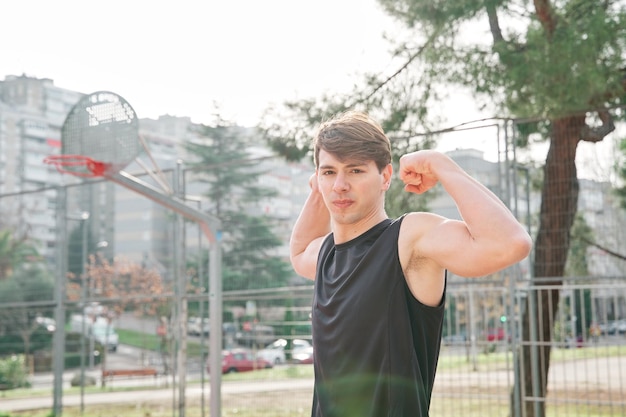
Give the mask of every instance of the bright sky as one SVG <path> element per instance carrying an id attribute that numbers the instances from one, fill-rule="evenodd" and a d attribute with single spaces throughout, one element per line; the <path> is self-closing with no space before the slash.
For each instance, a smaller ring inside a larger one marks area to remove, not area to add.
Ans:
<path id="1" fill-rule="evenodd" d="M 50 78 L 59 87 L 86 93 L 107 89 L 124 97 L 141 117 L 156 118 L 161 115 L 189 116 L 196 123 L 209 123 L 216 102 L 222 117 L 247 125 L 256 124 L 262 111 L 272 103 L 280 103 L 287 99 L 316 97 L 326 90 L 349 90 L 360 78 L 355 74 L 389 67 L 388 44 L 382 37 L 384 30 L 394 24 L 381 10 L 376 0 L 190 0 L 167 1 L 157 0 L 109 0 L 105 2 L 78 0 L 21 0 L 3 3 L 0 30 L 0 77 L 24 74 L 39 78 Z"/>
<path id="2" fill-rule="evenodd" d="M 210 123 L 216 107 L 223 118 L 248 126 L 256 125 L 264 108 L 289 100 L 316 97 L 327 91 L 349 91 L 362 73 L 376 71 L 388 74 L 397 69 L 388 55 L 389 44 L 383 38 L 383 33 L 392 31 L 399 26 L 382 12 L 376 0 L 132 0 L 109 0 L 105 2 L 78 0 L 16 0 L 2 3 L 2 23 L 0 27 L 0 80 L 7 75 L 25 75 L 52 79 L 57 86 L 84 93 L 106 90 L 119 94 L 129 102 L 140 117 L 156 118 L 160 115 L 189 116 L 195 123 Z M 448 117 L 445 127 L 482 118 L 468 96 L 456 93 L 449 101 L 441 103 L 440 112 Z M 475 146 L 495 150 L 492 133 L 470 131 L 467 138 L 451 138 L 438 144 L 441 150 Z"/>

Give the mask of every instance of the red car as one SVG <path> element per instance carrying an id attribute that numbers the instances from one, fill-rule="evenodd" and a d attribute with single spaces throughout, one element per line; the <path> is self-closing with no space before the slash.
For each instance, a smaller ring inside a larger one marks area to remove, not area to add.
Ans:
<path id="1" fill-rule="evenodd" d="M 505 332 L 503 328 L 488 328 L 486 337 L 487 341 L 501 341 L 505 339 Z"/>
<path id="2" fill-rule="evenodd" d="M 255 370 L 272 368 L 273 364 L 261 358 L 256 358 L 250 350 L 241 348 L 226 350 L 222 350 L 222 373 L 243 372 L 251 371 Z M 210 372 L 209 364 L 207 364 L 207 372 Z"/>

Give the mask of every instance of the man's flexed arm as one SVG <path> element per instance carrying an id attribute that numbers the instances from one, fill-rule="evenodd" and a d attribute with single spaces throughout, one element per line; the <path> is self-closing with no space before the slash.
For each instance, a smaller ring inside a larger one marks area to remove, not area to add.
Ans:
<path id="1" fill-rule="evenodd" d="M 315 173 L 310 179 L 311 192 L 307 198 L 293 229 L 290 241 L 290 260 L 295 271 L 300 275 L 309 279 L 315 279 L 317 260 L 321 244 L 324 238 L 330 231 L 330 216 L 317 185 L 317 177 Z"/>
<path id="2" fill-rule="evenodd" d="M 445 155 L 434 151 L 420 151 L 403 156 L 400 161 L 400 177 L 408 192 L 422 193 L 433 187 L 438 181 L 455 202 L 462 218 L 461 221 L 443 219 L 431 222 L 431 227 L 427 232 L 420 235 L 415 247 L 416 253 L 420 256 L 433 259 L 443 267 L 461 276 L 480 276 L 495 272 L 521 260 L 528 255 L 531 248 L 531 240 L 524 228 L 496 195 L 465 172 L 451 159 Z"/>

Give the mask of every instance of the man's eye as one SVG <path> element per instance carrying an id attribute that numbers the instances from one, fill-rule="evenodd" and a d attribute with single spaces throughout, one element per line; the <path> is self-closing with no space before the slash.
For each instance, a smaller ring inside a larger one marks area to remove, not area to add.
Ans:
<path id="1" fill-rule="evenodd" d="M 327 170 L 328 171 L 322 171 L 322 175 L 331 175 L 335 172 L 331 171 Z"/>

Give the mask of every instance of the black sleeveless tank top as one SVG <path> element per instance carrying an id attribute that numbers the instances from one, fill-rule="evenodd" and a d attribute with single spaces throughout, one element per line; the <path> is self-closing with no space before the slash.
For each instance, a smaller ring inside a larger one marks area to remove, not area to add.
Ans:
<path id="1" fill-rule="evenodd" d="M 444 296 L 439 306 L 429 307 L 416 300 L 410 292 L 399 262 L 398 239 L 402 217 L 395 220 L 387 219 L 351 241 L 335 245 L 332 234 L 325 239 L 319 254 L 312 313 L 312 327 L 314 351 L 315 384 L 312 417 L 427 417 L 439 352 L 444 310 Z"/>

